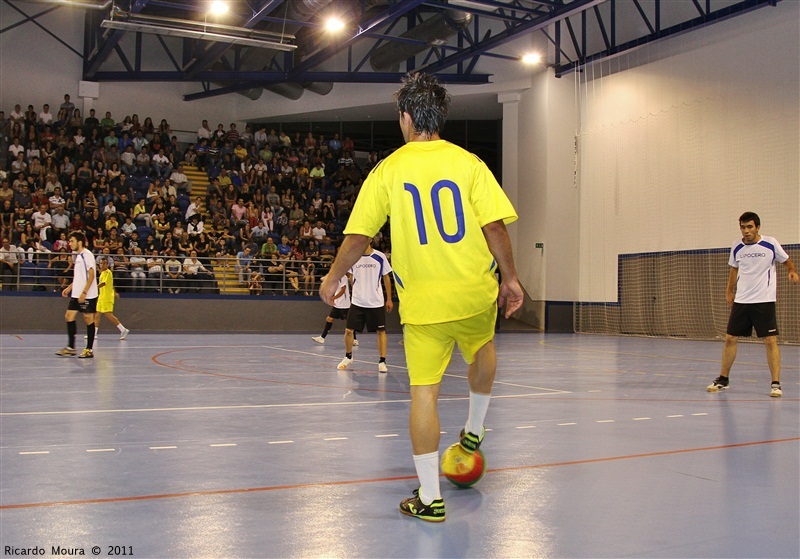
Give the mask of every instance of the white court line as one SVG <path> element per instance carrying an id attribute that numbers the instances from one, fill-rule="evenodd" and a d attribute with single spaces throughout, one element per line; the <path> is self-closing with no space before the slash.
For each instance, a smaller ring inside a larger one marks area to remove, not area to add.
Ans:
<path id="1" fill-rule="evenodd" d="M 684 417 L 684 415 L 680 414 L 676 414 L 678 415 L 669 415 L 666 417 L 671 418 L 677 418 Z"/>
<path id="2" fill-rule="evenodd" d="M 606 420 L 596 420 L 596 423 L 614 423 L 615 421 L 616 420 L 608 419 Z"/>
<path id="3" fill-rule="evenodd" d="M 33 455 L 50 454 L 50 452 L 48 451 L 22 451 L 18 453 L 21 455 Z"/>
<path id="4" fill-rule="evenodd" d="M 633 418 L 634 421 L 651 420 L 651 418 L 649 417 L 636 417 L 638 418 Z"/>
<path id="5" fill-rule="evenodd" d="M 562 423 L 556 424 L 559 426 L 566 426 L 577 425 L 577 423 L 573 422 L 570 422 L 566 423 Z"/>
<path id="6" fill-rule="evenodd" d="M 325 438 L 322 440 L 329 441 L 348 440 L 348 437 L 332 437 L 328 438 Z"/>
<path id="7" fill-rule="evenodd" d="M 268 441 L 268 444 L 272 445 L 275 444 L 291 444 L 295 442 L 292 440 L 282 440 L 280 441 Z"/>
<path id="8" fill-rule="evenodd" d="M 397 437 L 400 435 L 398 434 L 381 434 L 379 435 L 375 435 L 376 438 L 382 438 Z"/>
<path id="9" fill-rule="evenodd" d="M 113 448 L 106 448 L 104 449 L 87 449 L 86 452 L 88 453 L 107 452 L 114 452 L 117 450 Z"/>
<path id="10" fill-rule="evenodd" d="M 235 443 L 217 443 L 215 444 L 211 444 L 208 446 L 213 447 L 234 447 L 238 445 Z"/>
<path id="11" fill-rule="evenodd" d="M 706 413 L 693 413 L 692 416 L 707 416 L 710 414 Z"/>
<path id="12" fill-rule="evenodd" d="M 153 447 L 149 447 L 150 450 L 159 450 L 176 449 L 179 447 L 175 446 L 155 446 Z"/>
<path id="13" fill-rule="evenodd" d="M 0 417 L 42 415 L 70 415 L 116 413 L 170 412 L 181 411 L 207 411 L 280 408 L 307 407 L 368 405 L 402 403 L 409 403 L 411 399 L 397 399 L 393 400 L 349 401 L 302 403 L 243 405 L 158 408 L 146 408 L 79 410 L 47 411 L 13 412 L 0 412 Z M 544 393 L 534 393 L 498 396 L 492 396 L 492 398 L 518 398 L 534 396 L 546 396 L 554 394 L 554 391 Z M 439 402 L 468 400 L 469 396 L 457 397 L 439 398 Z M 572 393 L 564 391 L 557 394 L 567 394 Z"/>
<path id="14" fill-rule="evenodd" d="M 531 429 L 537 427 L 534 425 L 527 425 L 525 426 L 517 426 L 514 428 L 519 429 Z"/>

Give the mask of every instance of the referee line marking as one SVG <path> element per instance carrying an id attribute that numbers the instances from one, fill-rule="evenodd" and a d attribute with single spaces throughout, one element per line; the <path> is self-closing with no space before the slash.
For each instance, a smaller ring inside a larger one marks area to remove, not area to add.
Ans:
<path id="1" fill-rule="evenodd" d="M 20 509 L 65 506 L 82 506 L 94 504 L 104 504 L 195 497 L 201 497 L 263 492 L 281 490 L 294 490 L 321 487 L 328 487 L 374 483 L 417 480 L 416 473 L 415 475 L 335 481 L 272 486 L 210 490 L 204 491 L 126 496 L 79 500 L 12 504 L 0 505 L 0 510 Z M 606 462 L 667 456 L 688 453 L 726 450 L 753 446 L 800 441 L 800 437 L 782 439 L 755 441 L 707 447 L 688 448 L 646 453 L 595 458 L 492 469 L 487 472 L 509 472 L 601 463 Z"/>

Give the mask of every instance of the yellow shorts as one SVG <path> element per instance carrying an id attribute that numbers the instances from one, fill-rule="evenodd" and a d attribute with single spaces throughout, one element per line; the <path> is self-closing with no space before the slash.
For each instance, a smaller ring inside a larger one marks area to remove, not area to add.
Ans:
<path id="1" fill-rule="evenodd" d="M 113 313 L 114 307 L 114 301 L 108 302 L 102 302 L 98 300 L 97 308 L 96 309 L 98 313 Z"/>
<path id="2" fill-rule="evenodd" d="M 474 361 L 476 353 L 494 337 L 497 309 L 497 305 L 493 304 L 485 311 L 472 317 L 456 321 L 426 325 L 405 324 L 404 329 L 404 345 L 409 376 L 411 385 L 430 385 L 439 383 L 450 361 L 455 344 L 458 343 L 459 350 L 466 363 L 470 364 Z"/>

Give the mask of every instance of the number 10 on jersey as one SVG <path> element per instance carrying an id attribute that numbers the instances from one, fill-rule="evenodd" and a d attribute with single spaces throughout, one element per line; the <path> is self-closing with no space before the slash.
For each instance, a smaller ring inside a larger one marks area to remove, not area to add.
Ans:
<path id="1" fill-rule="evenodd" d="M 433 185 L 430 194 L 430 201 L 438 231 L 442 239 L 448 243 L 457 243 L 465 236 L 465 223 L 462 200 L 460 190 L 454 182 L 447 180 L 440 180 Z M 420 244 L 424 245 L 428 244 L 427 231 L 423 211 L 423 201 L 419 190 L 414 184 L 404 183 L 404 189 L 411 194 Z M 453 198 L 453 207 L 455 214 L 456 230 L 454 234 L 449 234 L 445 231 L 440 194 L 442 190 L 448 190 Z"/>

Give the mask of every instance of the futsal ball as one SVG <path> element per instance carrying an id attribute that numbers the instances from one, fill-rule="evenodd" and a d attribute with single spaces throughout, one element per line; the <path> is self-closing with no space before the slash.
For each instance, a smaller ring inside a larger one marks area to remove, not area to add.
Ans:
<path id="1" fill-rule="evenodd" d="M 486 470 L 486 460 L 480 448 L 471 454 L 464 450 L 460 443 L 455 443 L 445 450 L 442 456 L 441 465 L 442 472 L 449 481 L 458 487 L 463 488 L 469 488 L 481 480 Z"/>

